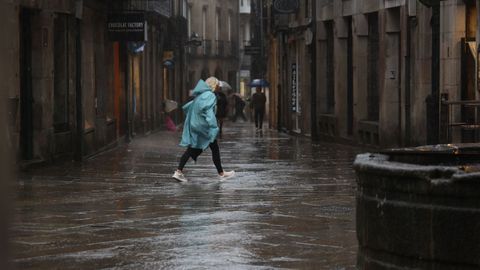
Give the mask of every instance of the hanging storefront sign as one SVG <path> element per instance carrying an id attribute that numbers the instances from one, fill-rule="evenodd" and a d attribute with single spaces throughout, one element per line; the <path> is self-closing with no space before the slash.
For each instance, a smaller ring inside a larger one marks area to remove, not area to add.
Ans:
<path id="1" fill-rule="evenodd" d="M 107 29 L 111 41 L 147 41 L 147 24 L 146 19 L 144 13 L 120 13 L 116 14 L 111 14 L 108 16 Z"/>
<path id="2" fill-rule="evenodd" d="M 297 11 L 299 7 L 299 1 L 297 0 L 275 0 L 273 3 L 273 5 L 275 12 L 283 14 L 289 14 L 297 12 Z"/>
<path id="3" fill-rule="evenodd" d="M 297 101 L 298 96 L 297 77 L 297 67 L 296 63 L 293 63 L 291 67 L 291 108 L 293 112 L 297 112 L 297 107 L 298 99 Z"/>

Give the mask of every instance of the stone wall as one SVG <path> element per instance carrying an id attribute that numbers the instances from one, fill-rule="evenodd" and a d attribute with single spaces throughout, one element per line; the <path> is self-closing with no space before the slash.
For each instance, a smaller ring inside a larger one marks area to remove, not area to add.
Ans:
<path id="1" fill-rule="evenodd" d="M 12 137 L 9 131 L 16 128 L 15 122 L 11 123 L 9 117 L 16 113 L 6 106 L 11 97 L 17 97 L 16 86 L 18 83 L 18 67 L 15 60 L 18 53 L 18 38 L 17 40 L 18 33 L 15 28 L 18 19 L 17 14 L 18 10 L 15 6 L 13 0 L 0 0 L 0 32 L 9 37 L 3 39 L 7 42 L 0 42 L 0 59 L 5 63 L 12 63 L 12 65 L 0 65 L 0 149 L 3 149 L 0 153 L 0 170 L 2 174 L 0 181 L 0 218 L 0 268 L 5 269 L 10 269 L 9 260 L 10 255 L 8 226 L 11 219 L 11 194 L 13 194 L 10 189 L 14 180 L 12 173 L 12 164 L 14 159 L 11 150 L 13 149 L 12 144 L 16 145 L 16 136 Z"/>
<path id="2" fill-rule="evenodd" d="M 432 120 L 427 118 L 426 98 L 432 93 L 432 29 L 430 24 L 432 13 L 430 8 L 411 0 L 345 1 L 336 1 L 324 0 L 317 2 L 317 90 L 317 115 L 321 116 L 328 111 L 326 77 L 326 64 L 327 54 L 325 22 L 334 21 L 334 54 L 335 114 L 328 117 L 335 126 L 333 131 L 319 131 L 320 133 L 333 134 L 336 139 L 353 141 L 381 146 L 410 145 L 426 144 L 427 140 L 427 124 Z M 450 0 L 441 2 L 441 11 L 440 94 L 447 94 L 450 100 L 462 100 L 462 88 L 461 41 L 467 34 L 466 25 L 470 25 L 472 33 L 476 26 L 476 18 L 466 18 L 469 12 L 473 14 L 473 7 L 467 8 L 463 1 Z M 379 120 L 372 120 L 368 113 L 370 107 L 368 97 L 369 90 L 368 77 L 368 68 L 369 54 L 368 50 L 369 30 L 368 16 L 373 13 L 378 13 L 379 41 L 377 70 L 379 101 Z M 348 71 L 347 58 L 349 49 L 353 51 L 353 133 L 348 135 Z M 290 26 L 289 39 L 297 39 L 302 36 L 296 29 L 301 28 L 305 22 L 302 4 L 297 14 L 290 17 Z M 350 21 L 352 29 L 352 48 L 348 48 L 347 40 Z M 461 116 L 459 108 L 454 110 L 453 120 L 458 122 Z M 460 132 L 453 132 L 453 141 L 461 140 Z M 308 73 L 308 60 L 305 65 L 298 68 Z M 306 75 L 299 84 L 306 86 Z M 290 50 L 289 54 L 297 53 Z M 289 108 L 283 108 L 287 113 Z M 320 123 L 321 129 L 325 127 Z"/>
<path id="3" fill-rule="evenodd" d="M 220 80 L 227 81 L 233 88 L 237 88 L 237 82 L 236 78 L 230 82 L 228 74 L 233 72 L 237 74 L 239 68 L 238 63 L 238 55 L 234 57 L 227 56 L 228 28 L 228 16 L 231 15 L 231 41 L 238 49 L 239 45 L 239 1 L 231 0 L 227 1 L 211 0 L 205 0 L 195 1 L 189 0 L 188 3 L 191 10 L 191 31 L 197 33 L 201 39 L 208 40 L 211 44 L 211 50 L 207 56 L 200 54 L 195 54 L 187 57 L 187 70 L 194 73 L 194 82 L 189 82 L 195 86 L 197 80 L 201 78 L 202 70 L 207 70 L 208 75 L 212 76 L 221 73 Z M 216 48 L 216 25 L 217 11 L 220 15 L 220 25 L 217 39 L 224 42 L 224 56 L 215 56 Z M 207 12 L 205 33 L 203 33 L 202 13 L 205 8 Z M 203 52 L 205 47 L 203 45 L 199 47 L 189 49 L 198 52 Z"/>
<path id="4" fill-rule="evenodd" d="M 5 92 L 9 98 L 10 138 L 17 160 L 28 165 L 33 162 L 51 161 L 55 159 L 88 156 L 114 146 L 125 133 L 129 124 L 126 115 L 127 109 L 132 109 L 132 87 L 126 84 L 129 71 L 126 43 L 116 43 L 108 39 L 106 26 L 107 16 L 111 2 L 107 1 L 84 1 L 81 10 L 75 10 L 75 0 L 42 1 L 38 0 L 9 1 L 8 8 L 2 10 L 7 20 L 1 27 L 7 37 L 1 43 L 5 48 L 6 55 L 0 67 L 3 74 L 7 74 Z M 137 98 L 136 133 L 144 134 L 161 127 L 162 118 L 163 80 L 163 54 L 164 44 L 170 37 L 168 31 L 168 19 L 156 15 L 148 14 L 150 39 L 143 53 L 131 58 L 137 60 L 136 70 L 137 75 L 135 93 Z M 30 114 L 21 110 L 31 108 L 32 128 L 28 127 L 29 120 L 23 119 Z M 178 78 L 173 84 L 172 91 L 180 91 L 181 86 L 177 86 Z M 31 89 L 32 98 L 28 98 L 23 89 Z M 127 86 L 129 90 L 128 107 L 126 96 Z M 180 69 L 176 72 L 180 75 L 184 73 Z M 23 61 L 31 56 L 31 61 Z M 32 149 L 31 153 L 23 149 Z"/>

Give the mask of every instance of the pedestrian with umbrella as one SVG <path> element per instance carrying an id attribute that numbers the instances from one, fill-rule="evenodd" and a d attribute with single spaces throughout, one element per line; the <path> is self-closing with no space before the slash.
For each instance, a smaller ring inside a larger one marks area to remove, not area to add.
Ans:
<path id="1" fill-rule="evenodd" d="M 219 131 L 215 114 L 215 109 L 217 100 L 213 91 L 219 90 L 219 80 L 214 77 L 209 77 L 206 81 L 200 80 L 193 91 L 194 99 L 183 106 L 186 116 L 180 145 L 187 148 L 181 158 L 177 169 L 174 173 L 172 177 L 182 182 L 188 181 L 183 172 L 183 170 L 188 160 L 191 158 L 196 161 L 198 157 L 206 148 L 210 147 L 212 154 L 212 158 L 220 179 L 224 179 L 234 176 L 235 171 L 224 171 L 221 164 L 220 152 L 217 140 L 217 136 Z"/>
<path id="2" fill-rule="evenodd" d="M 253 94 L 250 105 L 251 107 L 254 111 L 255 127 L 260 130 L 262 130 L 263 120 L 265 112 L 266 97 L 264 93 L 263 94 L 262 89 L 257 87 L 256 89 L 256 93 Z"/>
<path id="3" fill-rule="evenodd" d="M 262 130 L 264 114 L 265 114 L 266 104 L 266 97 L 264 93 L 262 91 L 263 87 L 267 87 L 270 85 L 269 84 L 266 80 L 262 79 L 255 79 L 248 85 L 256 88 L 256 93 L 253 94 L 250 105 L 254 112 L 255 126 L 258 130 Z"/>

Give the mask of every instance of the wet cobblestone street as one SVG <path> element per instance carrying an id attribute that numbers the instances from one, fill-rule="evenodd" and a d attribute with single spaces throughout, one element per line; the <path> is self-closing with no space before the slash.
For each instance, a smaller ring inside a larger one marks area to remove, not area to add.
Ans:
<path id="1" fill-rule="evenodd" d="M 184 149 L 178 146 L 179 133 L 161 132 L 134 139 L 131 144 L 121 146 L 90 159 L 81 164 L 71 162 L 35 169 L 20 175 L 13 230 L 14 260 L 19 269 L 336 269 L 355 269 L 357 243 L 355 232 L 355 176 L 351 165 L 356 154 L 361 153 L 361 149 L 349 146 L 325 143 L 312 144 L 309 139 L 294 137 L 274 131 L 255 132 L 250 125 L 227 123 L 223 140 L 219 141 L 224 169 L 236 171 L 236 177 L 219 182 L 209 149 L 200 157 L 197 164 L 187 163 L 185 173 L 190 182 L 180 183 L 170 178 Z"/>

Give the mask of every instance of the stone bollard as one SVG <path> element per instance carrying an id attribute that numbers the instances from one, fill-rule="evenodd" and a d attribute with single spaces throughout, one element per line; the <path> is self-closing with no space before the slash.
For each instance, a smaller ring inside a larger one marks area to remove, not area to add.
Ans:
<path id="1" fill-rule="evenodd" d="M 356 227 L 359 246 L 357 265 L 359 269 L 424 269 L 435 270 L 458 269 L 480 269 L 480 166 L 480 147 L 473 145 L 440 145 L 387 151 L 376 154 L 359 154 L 353 164 L 357 175 L 356 216 Z"/>

